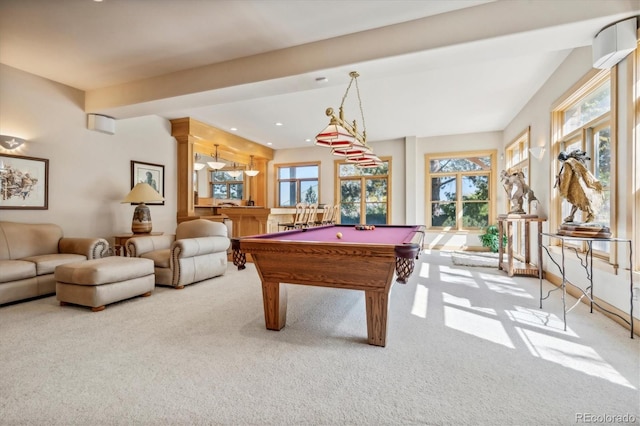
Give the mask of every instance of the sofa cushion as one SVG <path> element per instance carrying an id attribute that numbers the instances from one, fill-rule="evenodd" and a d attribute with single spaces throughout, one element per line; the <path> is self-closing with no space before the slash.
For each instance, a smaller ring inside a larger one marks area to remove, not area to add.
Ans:
<path id="1" fill-rule="evenodd" d="M 36 275 L 36 265 L 32 262 L 21 260 L 0 260 L 0 283 L 25 279 L 35 277 Z"/>
<path id="2" fill-rule="evenodd" d="M 157 250 L 142 254 L 140 257 L 153 260 L 155 267 L 164 268 L 170 268 L 170 261 L 171 249 L 163 249 L 161 250 Z"/>
<path id="3" fill-rule="evenodd" d="M 62 229 L 58 226 L 54 224 L 37 224 L 10 222 L 0 221 L 0 259 L 11 259 L 16 260 L 31 256 L 41 255 L 49 253 L 58 253 L 58 244 L 63 235 Z"/>
<path id="4" fill-rule="evenodd" d="M 47 254 L 43 255 L 27 257 L 21 260 L 33 262 L 36 266 L 37 275 L 53 274 L 56 267 L 63 264 L 85 260 L 87 259 L 86 256 L 74 254 Z"/>

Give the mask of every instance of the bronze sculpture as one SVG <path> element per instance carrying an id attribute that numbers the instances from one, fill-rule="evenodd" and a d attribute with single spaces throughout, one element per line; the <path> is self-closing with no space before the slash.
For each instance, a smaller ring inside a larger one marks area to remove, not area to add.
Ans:
<path id="1" fill-rule="evenodd" d="M 574 216 L 579 208 L 582 212 L 582 216 L 583 222 L 588 223 L 593 221 L 602 198 L 603 188 L 602 184 L 593 176 L 586 166 L 586 161 L 592 159 L 586 155 L 586 152 L 579 149 L 575 149 L 568 153 L 563 151 L 558 156 L 558 160 L 562 161 L 562 165 L 556 179 L 554 188 L 558 188 L 560 195 L 564 198 L 572 205 L 570 213 L 564 220 L 565 223 L 569 223 L 574 222 Z"/>

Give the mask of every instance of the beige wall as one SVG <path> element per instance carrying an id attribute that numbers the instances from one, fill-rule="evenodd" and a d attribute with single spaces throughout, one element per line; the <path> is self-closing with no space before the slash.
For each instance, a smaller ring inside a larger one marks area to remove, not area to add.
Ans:
<path id="1" fill-rule="evenodd" d="M 25 138 L 29 141 L 12 154 L 49 159 L 49 210 L 0 210 L 0 221 L 51 222 L 61 225 L 66 236 L 93 236 L 110 237 L 116 233 L 129 232 L 134 206 L 118 202 L 130 191 L 130 161 L 135 160 L 165 165 L 165 206 L 150 206 L 155 231 L 174 232 L 176 223 L 176 167 L 175 162 L 176 144 L 170 133 L 169 122 L 158 117 L 152 116 L 116 121 L 116 135 L 108 135 L 86 129 L 83 92 L 0 64 L 0 134 L 7 134 Z M 2 153 L 10 152 L 0 148 Z"/>

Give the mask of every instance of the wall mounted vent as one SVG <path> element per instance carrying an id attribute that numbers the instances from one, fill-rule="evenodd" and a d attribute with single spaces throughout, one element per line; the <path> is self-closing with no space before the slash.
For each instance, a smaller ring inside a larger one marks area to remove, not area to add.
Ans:
<path id="1" fill-rule="evenodd" d="M 115 119 L 107 116 L 95 114 L 87 114 L 87 129 L 100 132 L 111 135 L 115 135 Z"/>
<path id="2" fill-rule="evenodd" d="M 593 67 L 600 69 L 609 69 L 618 63 L 636 48 L 637 44 L 637 18 L 635 17 L 617 23 L 603 29 L 597 34 L 593 41 L 592 47 L 593 59 Z"/>

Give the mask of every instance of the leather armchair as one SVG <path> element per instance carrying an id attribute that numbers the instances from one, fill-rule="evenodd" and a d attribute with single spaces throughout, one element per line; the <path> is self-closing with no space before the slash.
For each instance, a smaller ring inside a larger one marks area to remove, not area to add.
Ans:
<path id="1" fill-rule="evenodd" d="M 223 223 L 214 222 L 202 219 L 197 219 L 178 224 L 175 236 L 167 235 L 136 237 L 127 240 L 126 247 L 129 256 L 150 259 L 154 261 L 156 285 L 170 286 L 181 289 L 186 285 L 222 275 L 227 271 L 227 250 L 230 244 L 227 228 Z"/>

